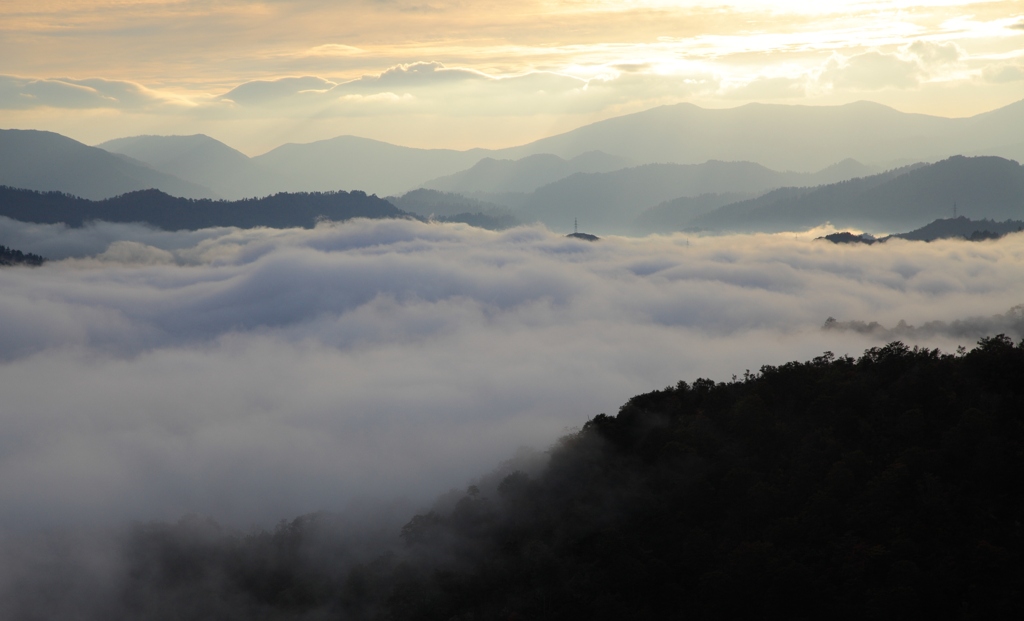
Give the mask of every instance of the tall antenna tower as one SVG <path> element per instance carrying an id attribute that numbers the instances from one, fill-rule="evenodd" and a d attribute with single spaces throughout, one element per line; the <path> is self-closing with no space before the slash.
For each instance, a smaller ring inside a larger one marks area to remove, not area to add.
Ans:
<path id="1" fill-rule="evenodd" d="M 957 205 L 955 201 L 954 200 L 953 210 L 953 214 L 954 220 L 957 216 Z"/>
<path id="2" fill-rule="evenodd" d="M 578 233 L 578 222 L 577 218 L 574 218 L 574 234 Z"/>

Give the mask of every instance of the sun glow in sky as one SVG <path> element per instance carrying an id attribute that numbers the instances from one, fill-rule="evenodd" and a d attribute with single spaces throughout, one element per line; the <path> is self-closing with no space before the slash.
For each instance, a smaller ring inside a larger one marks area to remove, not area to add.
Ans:
<path id="1" fill-rule="evenodd" d="M 90 143 L 138 133 L 207 133 L 253 155 L 287 141 L 309 141 L 348 133 L 414 146 L 495 147 L 517 144 L 611 116 L 684 100 L 708 107 L 730 107 L 749 102 L 832 104 L 868 99 L 908 111 L 959 117 L 987 111 L 1024 98 L 1024 3 L 935 0 L 784 2 L 756 0 L 714 1 L 372 0 L 220 0 L 14 0 L 0 3 L 0 126 L 51 129 Z"/>

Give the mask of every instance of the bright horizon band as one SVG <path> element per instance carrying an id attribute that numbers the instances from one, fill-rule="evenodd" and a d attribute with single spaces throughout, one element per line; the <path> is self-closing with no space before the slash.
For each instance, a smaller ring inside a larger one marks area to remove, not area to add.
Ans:
<path id="1" fill-rule="evenodd" d="M 719 109 L 754 101 L 825 106 L 869 99 L 905 111 L 952 117 L 973 115 L 1019 100 L 1024 94 L 1024 2 L 980 2 L 921 1 L 800 3 L 792 2 L 529 2 L 525 3 L 371 2 L 284 2 L 106 1 L 7 2 L 0 7 L 0 127 L 48 129 L 92 144 L 127 135 L 207 133 L 253 155 L 281 144 L 352 134 L 415 147 L 494 148 L 523 143 L 609 117 L 682 101 Z"/>

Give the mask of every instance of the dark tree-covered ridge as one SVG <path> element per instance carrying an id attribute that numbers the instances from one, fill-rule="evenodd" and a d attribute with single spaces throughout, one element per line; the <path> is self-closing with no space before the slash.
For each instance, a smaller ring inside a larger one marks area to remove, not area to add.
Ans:
<path id="1" fill-rule="evenodd" d="M 262 227 L 280 228 L 299 227 L 312 228 L 319 219 L 339 221 L 360 217 L 371 218 L 404 217 L 409 215 L 383 199 L 357 191 L 280 193 L 264 197 L 231 201 L 174 197 L 157 190 L 142 190 L 103 200 L 93 201 L 58 192 L 42 192 L 0 186 L 0 215 L 26 222 L 54 224 L 64 223 L 71 227 L 79 227 L 90 221 L 125 222 L 143 223 L 166 230 L 194 230 L 211 227 L 230 226 L 243 228 Z"/>
<path id="2" fill-rule="evenodd" d="M 18 265 L 37 266 L 42 265 L 45 261 L 45 257 L 31 253 L 27 253 L 0 245 L 0 266 L 11 266 Z"/>
<path id="3" fill-rule="evenodd" d="M 390 534 L 367 534 L 385 521 L 352 523 L 328 514 L 306 515 L 267 531 L 238 534 L 199 519 L 136 526 L 122 540 L 123 577 L 111 593 L 89 595 L 98 619 L 347 619 L 402 620 L 843 619 L 1017 619 L 1024 610 L 1024 381 L 1024 345 L 1001 335 L 982 339 L 974 350 L 947 354 L 893 342 L 855 358 L 828 353 L 809 361 L 767 366 L 725 384 L 702 378 L 631 398 L 614 416 L 600 414 L 557 442 L 541 467 L 513 466 L 443 500 Z M 61 585 L 71 583 L 66 572 L 36 599 L 23 603 L 36 619 L 62 604 Z M 76 617 L 90 618 L 87 609 L 75 608 Z"/>
<path id="4" fill-rule="evenodd" d="M 451 513 L 418 515 L 403 532 L 412 550 L 423 550 L 417 566 L 431 569 L 399 578 L 390 602 L 396 619 L 497 618 L 548 619 L 778 618 L 801 619 L 1015 618 L 1024 611 L 1024 496 L 1024 345 L 1000 336 L 983 339 L 974 351 L 956 356 L 896 343 L 869 350 L 858 359 L 827 354 L 808 362 L 769 367 L 727 384 L 703 379 L 632 398 L 616 416 L 599 415 L 554 450 L 543 476 L 511 475 L 501 483 L 497 499 L 466 497 Z"/>

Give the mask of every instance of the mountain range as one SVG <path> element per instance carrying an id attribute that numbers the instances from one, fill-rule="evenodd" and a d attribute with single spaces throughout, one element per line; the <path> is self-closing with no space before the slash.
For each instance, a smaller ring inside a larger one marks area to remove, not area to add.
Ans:
<path id="1" fill-rule="evenodd" d="M 606 233 L 645 233 L 696 227 L 707 230 L 775 230 L 819 224 L 824 218 L 838 225 L 882 229 L 917 226 L 949 211 L 956 200 L 975 217 L 1016 217 L 1019 204 L 1011 161 L 963 159 L 928 180 L 916 175 L 897 183 L 895 179 L 913 171 L 906 164 L 943 160 L 954 155 L 1024 157 L 1024 100 L 993 111 L 960 120 L 907 113 L 864 101 L 840 106 L 792 106 L 752 104 L 724 110 L 708 110 L 689 104 L 666 106 L 602 121 L 521 146 L 496 150 L 415 149 L 348 135 L 306 144 L 287 144 L 252 158 L 208 136 L 140 136 L 118 139 L 93 148 L 54 133 L 26 130 L 0 130 L 0 184 L 43 191 L 57 191 L 97 200 L 150 188 L 178 197 L 238 200 L 284 192 L 362 191 L 399 197 L 418 187 L 466 197 L 445 199 L 450 207 L 475 200 L 485 205 L 475 214 L 503 206 L 518 221 L 539 221 L 563 231 L 578 216 L 589 230 Z M 437 197 L 418 196 L 411 203 L 428 210 Z M 889 176 L 873 176 L 887 167 Z"/>
<path id="2" fill-rule="evenodd" d="M 900 112 L 884 105 L 864 101 L 836 106 L 812 106 L 765 104 L 751 104 L 729 109 L 706 109 L 687 103 L 664 106 L 591 124 L 566 133 L 502 151 L 503 157 L 520 157 L 534 153 L 551 153 L 567 159 L 595 149 L 631 159 L 638 163 L 663 162 L 693 164 L 715 159 L 727 161 L 752 161 L 777 170 L 811 171 L 849 157 L 871 165 L 890 165 L 901 162 L 932 161 L 958 154 L 986 154 L 1024 160 L 1024 99 L 996 110 L 966 118 L 949 118 Z"/>
<path id="3" fill-rule="evenodd" d="M 539 221 L 554 229 L 567 229 L 575 218 L 585 219 L 586 229 L 601 233 L 632 232 L 636 227 L 635 221 L 648 209 L 680 197 L 714 196 L 711 206 L 732 202 L 738 196 L 755 196 L 782 186 L 815 186 L 873 172 L 870 168 L 852 160 L 846 160 L 816 173 L 778 172 L 752 162 L 709 161 L 702 164 L 648 164 L 605 173 L 577 173 L 541 187 L 529 194 L 476 194 L 472 196 L 510 207 L 518 218 L 524 221 Z"/>
<path id="4" fill-rule="evenodd" d="M 730 109 L 706 109 L 690 104 L 677 104 L 613 118 L 516 147 L 492 150 L 417 149 L 346 135 L 305 144 L 287 144 L 252 158 L 206 136 L 140 136 L 108 141 L 99 146 L 142 162 L 151 168 L 208 189 L 210 193 L 226 198 L 252 197 L 276 191 L 357 190 L 394 196 L 418 187 L 458 192 L 528 192 L 576 172 L 601 172 L 646 163 L 700 164 L 709 160 L 750 161 L 775 170 L 809 172 L 851 158 L 873 167 L 942 159 L 954 155 L 993 155 L 1024 160 L 1024 100 L 996 110 L 962 119 L 903 113 L 877 103 L 859 102 L 837 106 L 806 106 L 751 104 Z M 556 156 L 565 161 L 524 159 L 537 155 Z"/>
<path id="5" fill-rule="evenodd" d="M 211 197 L 211 190 L 198 184 L 155 169 L 140 161 L 99 148 L 91 147 L 56 133 L 43 130 L 0 130 L 0 185 L 45 191 L 58 191 L 89 199 L 100 199 L 138 190 L 158 188 L 172 195 L 190 198 Z"/>
<path id="6" fill-rule="evenodd" d="M 610 155 L 601 151 L 591 151 L 567 160 L 552 154 L 534 154 L 515 160 L 496 159 L 489 157 L 482 159 L 469 169 L 450 175 L 431 180 L 423 184 L 423 188 L 458 193 L 527 193 L 577 173 L 605 173 L 625 168 L 631 165 L 631 159 Z"/>
<path id="7" fill-rule="evenodd" d="M 733 231 L 739 232 L 800 230 L 827 223 L 840 227 L 855 227 L 874 232 L 881 232 L 918 227 L 935 219 L 951 216 L 954 211 L 972 218 L 1019 219 L 1024 215 L 1024 169 L 1015 161 L 989 156 L 969 157 L 955 156 L 934 164 L 907 166 L 880 174 L 812 188 L 780 188 L 753 199 L 724 206 L 690 220 L 687 228 L 694 230 Z"/>
<path id="8" fill-rule="evenodd" d="M 135 159 L 154 169 L 181 179 L 185 179 L 209 189 L 204 198 L 236 199 L 268 195 L 280 190 L 279 173 L 261 165 L 258 161 L 208 136 L 203 135 L 181 136 L 150 136 L 146 135 L 112 140 L 98 145 L 102 149 Z"/>

